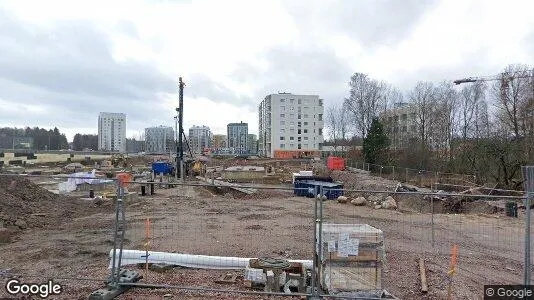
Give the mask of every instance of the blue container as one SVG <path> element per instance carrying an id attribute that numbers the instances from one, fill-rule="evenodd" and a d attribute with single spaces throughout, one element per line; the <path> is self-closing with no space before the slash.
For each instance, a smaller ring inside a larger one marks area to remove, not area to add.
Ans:
<path id="1" fill-rule="evenodd" d="M 167 162 L 153 162 L 152 165 L 152 170 L 156 175 L 159 174 L 163 173 L 164 174 L 171 174 L 173 170 L 173 165 Z"/>
<path id="2" fill-rule="evenodd" d="M 325 196 L 330 200 L 337 199 L 338 197 L 343 195 L 343 185 L 339 183 L 319 181 L 313 180 L 299 180 L 294 183 L 294 194 L 298 196 L 302 196 L 309 197 L 313 198 L 314 196 L 315 187 L 318 187 L 317 191 L 319 192 L 321 187 L 323 187 L 323 191 Z"/>

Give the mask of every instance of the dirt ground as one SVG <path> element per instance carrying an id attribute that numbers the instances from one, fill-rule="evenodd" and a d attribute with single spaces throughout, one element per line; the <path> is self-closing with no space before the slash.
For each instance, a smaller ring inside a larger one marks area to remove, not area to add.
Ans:
<path id="1" fill-rule="evenodd" d="M 446 299 L 450 253 L 453 244 L 459 245 L 458 269 L 452 279 L 453 299 L 482 299 L 482 285 L 520 283 L 522 279 L 523 219 L 508 218 L 500 214 L 433 214 L 418 211 L 411 205 L 404 205 L 399 199 L 399 210 L 379 210 L 369 206 L 357 206 L 329 201 L 324 201 L 324 223 L 368 224 L 383 230 L 386 249 L 386 264 L 382 280 L 383 288 L 401 299 Z M 195 254 L 243 257 L 276 257 L 294 259 L 312 259 L 313 250 L 314 199 L 295 197 L 291 191 L 262 190 L 256 195 L 244 195 L 233 190 L 222 191 L 209 188 L 191 186 L 156 190 L 157 194 L 128 203 L 126 209 L 128 224 L 125 249 L 144 250 L 145 234 L 144 222 L 147 217 L 151 219 L 150 250 Z M 24 282 L 45 282 L 47 278 L 55 278 L 57 282 L 64 284 L 64 293 L 52 299 L 86 299 L 91 292 L 101 287 L 108 273 L 109 253 L 112 248 L 114 208 L 111 202 L 89 208 L 92 213 L 66 215 L 60 224 L 42 227 L 31 227 L 17 233 L 10 243 L 0 244 L 0 273 L 25 275 Z M 248 291 L 241 283 L 242 277 L 236 284 L 218 284 L 213 282 L 226 271 L 201 270 L 178 268 L 161 273 L 132 266 L 146 276 L 140 282 Z M 273 297 L 163 289 L 158 290 L 134 288 L 117 299 L 162 299 L 165 294 L 172 294 L 174 299 L 275 299 Z M 418 261 L 420 257 L 425 259 L 429 289 L 428 295 L 421 294 Z M 9 297 L 4 289 L 0 289 L 0 297 Z"/>

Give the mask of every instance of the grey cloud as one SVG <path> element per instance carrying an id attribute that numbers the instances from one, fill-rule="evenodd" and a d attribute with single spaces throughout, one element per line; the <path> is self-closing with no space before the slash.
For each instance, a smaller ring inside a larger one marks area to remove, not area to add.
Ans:
<path id="1" fill-rule="evenodd" d="M 115 111 L 124 112 L 129 116 L 147 119 L 148 115 L 157 119 L 159 115 L 157 111 L 158 94 L 175 92 L 175 84 L 172 78 L 164 75 L 153 67 L 148 65 L 130 61 L 118 63 L 113 59 L 110 49 L 110 42 L 104 34 L 95 30 L 90 22 L 59 22 L 53 31 L 23 23 L 5 11 L 0 9 L 0 47 L 2 51 L 0 58 L 0 98 L 17 103 L 41 104 L 51 108 L 54 114 L 46 116 L 35 115 L 21 116 L 1 116 L 15 124 L 21 119 L 32 117 L 23 123 L 34 126 L 52 120 L 57 124 L 76 127 L 85 122 L 95 123 L 99 111 Z"/>
<path id="2" fill-rule="evenodd" d="M 290 12 L 296 20 L 304 34 L 313 34 L 312 28 L 337 33 L 341 33 L 361 42 L 366 47 L 371 48 L 378 45 L 389 45 L 397 43 L 409 36 L 424 14 L 436 6 L 437 0 L 420 1 L 416 0 L 371 0 L 345 1 L 341 0 L 333 1 L 310 1 L 314 4 L 295 0 L 285 2 Z"/>

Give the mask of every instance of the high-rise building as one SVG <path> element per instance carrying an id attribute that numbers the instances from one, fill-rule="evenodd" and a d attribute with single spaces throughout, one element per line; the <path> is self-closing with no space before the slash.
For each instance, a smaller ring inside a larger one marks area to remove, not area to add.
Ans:
<path id="1" fill-rule="evenodd" d="M 110 151 L 126 152 L 126 115 L 122 113 L 118 113 L 100 112 L 98 120 L 98 146 L 99 150 Z"/>
<path id="2" fill-rule="evenodd" d="M 203 153 L 204 150 L 211 147 L 212 138 L 212 134 L 209 127 L 205 126 L 194 126 L 189 129 L 189 146 L 191 147 L 191 151 L 198 154 Z"/>
<path id="3" fill-rule="evenodd" d="M 161 154 L 164 153 L 168 153 L 176 150 L 174 139 L 175 141 L 174 131 L 172 127 L 164 126 L 145 128 L 145 148 L 147 153 L 157 153 Z"/>
<path id="4" fill-rule="evenodd" d="M 257 138 L 255 134 L 248 134 L 247 147 L 248 152 L 253 154 L 257 154 L 258 150 L 257 143 Z"/>
<path id="5" fill-rule="evenodd" d="M 324 122 L 323 117 L 324 111 L 323 100 L 316 95 L 297 95 L 289 93 L 268 94 L 258 107 L 259 113 L 259 124 L 258 151 L 260 155 L 271 157 L 275 157 L 275 151 L 279 151 L 299 153 L 321 150 L 321 146 L 324 140 L 323 133 Z"/>
<path id="6" fill-rule="evenodd" d="M 226 148 L 227 146 L 227 139 L 226 135 L 218 134 L 214 134 L 213 137 L 212 148 L 219 149 Z"/>
<path id="7" fill-rule="evenodd" d="M 241 123 L 229 123 L 227 126 L 227 147 L 233 149 L 233 153 L 247 153 L 248 127 L 248 123 L 239 122 Z"/>

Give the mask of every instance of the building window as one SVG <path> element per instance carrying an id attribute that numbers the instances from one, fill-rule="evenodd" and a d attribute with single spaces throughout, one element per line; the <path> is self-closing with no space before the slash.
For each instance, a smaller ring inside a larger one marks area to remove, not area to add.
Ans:
<path id="1" fill-rule="evenodd" d="M 301 99 L 298 99 L 298 104 L 301 104 Z"/>
<path id="2" fill-rule="evenodd" d="M 280 136 L 280 140 L 285 140 L 285 137 L 284 136 Z"/>
<path id="3" fill-rule="evenodd" d="M 285 125 L 285 121 L 280 121 L 280 125 Z"/>
<path id="4" fill-rule="evenodd" d="M 308 133 L 308 130 L 306 129 L 304 129 L 304 133 Z"/>
<path id="5" fill-rule="evenodd" d="M 294 121 L 290 121 L 290 125 L 293 126 L 294 126 L 295 122 L 294 124 Z"/>
<path id="6" fill-rule="evenodd" d="M 290 118 L 294 118 L 294 114 L 290 114 Z"/>
<path id="7" fill-rule="evenodd" d="M 291 135 L 290 140 L 294 140 L 294 137 L 292 136 Z"/>
<path id="8" fill-rule="evenodd" d="M 322 135 L 322 129 L 320 127 L 318 134 L 321 135 Z"/>
<path id="9" fill-rule="evenodd" d="M 319 99 L 319 106 L 323 106 L 323 99 Z"/>
<path id="10" fill-rule="evenodd" d="M 294 104 L 294 99 L 290 99 L 290 104 Z"/>
<path id="11" fill-rule="evenodd" d="M 318 117 L 319 121 L 322 121 L 322 117 L 323 115 L 322 114 L 318 114 Z"/>
<path id="12" fill-rule="evenodd" d="M 285 148 L 285 144 L 280 144 L 280 148 L 283 148 L 281 149 Z"/>
<path id="13" fill-rule="evenodd" d="M 298 142 L 301 142 L 301 137 L 299 135 L 298 140 Z"/>
<path id="14" fill-rule="evenodd" d="M 301 114 L 298 114 L 298 119 L 301 119 Z"/>
<path id="15" fill-rule="evenodd" d="M 302 149 L 301 144 L 298 144 L 298 149 Z"/>
<path id="16" fill-rule="evenodd" d="M 308 122 L 304 122 L 304 126 L 307 126 L 308 124 Z"/>
<path id="17" fill-rule="evenodd" d="M 301 129 L 298 129 L 298 132 L 296 133 L 301 134 Z"/>
<path id="18" fill-rule="evenodd" d="M 285 106 L 281 106 L 280 109 L 281 111 L 285 111 Z"/>
<path id="19" fill-rule="evenodd" d="M 285 114 L 280 114 L 280 117 L 283 118 L 285 117 Z"/>
<path id="20" fill-rule="evenodd" d="M 308 118 L 308 114 L 304 114 L 304 118 Z"/>
<path id="21" fill-rule="evenodd" d="M 285 103 L 285 99 L 280 99 L 280 103 Z"/>
<path id="22" fill-rule="evenodd" d="M 283 129 L 280 129 L 280 133 L 285 133 L 285 129 L 281 128 Z"/>
<path id="23" fill-rule="evenodd" d="M 308 148 L 308 144 L 304 144 L 304 147 L 305 149 Z"/>
<path id="24" fill-rule="evenodd" d="M 298 127 L 301 127 L 301 122 L 299 120 L 298 125 Z"/>
<path id="25" fill-rule="evenodd" d="M 290 147 L 293 148 L 294 146 L 294 144 L 290 144 Z"/>
<path id="26" fill-rule="evenodd" d="M 308 140 L 308 136 L 307 138 L 305 135 L 304 140 Z"/>
<path id="27" fill-rule="evenodd" d="M 290 128 L 290 133 L 294 133 L 295 131 L 295 129 L 294 128 Z"/>

